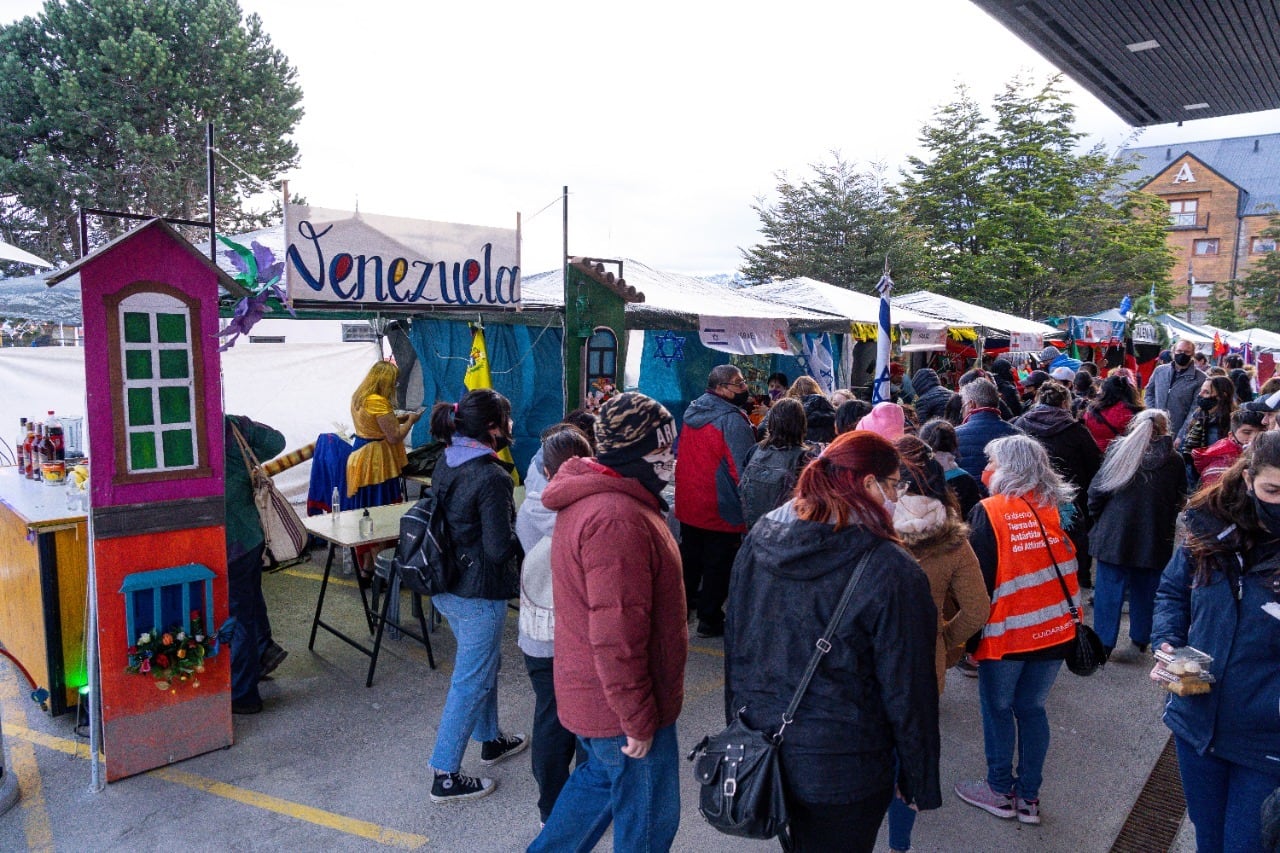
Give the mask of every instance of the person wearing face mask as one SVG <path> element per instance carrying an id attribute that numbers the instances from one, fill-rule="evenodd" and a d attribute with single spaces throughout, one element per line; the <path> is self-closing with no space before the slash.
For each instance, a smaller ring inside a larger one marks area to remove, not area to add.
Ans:
<path id="1" fill-rule="evenodd" d="M 436 803 L 462 802 L 487 796 L 497 787 L 494 780 L 461 774 L 460 766 L 469 738 L 481 743 L 480 763 L 489 767 L 526 749 L 529 743 L 522 734 L 507 736 L 498 727 L 497 681 L 508 600 L 520 594 L 519 574 L 523 551 L 516 533 L 511 466 L 498 458 L 497 451 L 509 445 L 512 428 L 509 400 L 491 389 L 470 390 L 457 404 L 436 403 L 430 417 L 431 435 L 448 446 L 433 472 L 431 491 L 450 531 L 458 577 L 448 592 L 432 596 L 433 607 L 447 619 L 457 641 L 456 659 L 430 763 L 435 773 L 429 799 Z"/>
<path id="2" fill-rule="evenodd" d="M 769 375 L 767 382 L 768 394 L 771 402 L 776 402 L 785 396 L 789 387 L 789 381 L 786 375 L 780 372 L 776 372 Z"/>
<path id="3" fill-rule="evenodd" d="M 675 468 L 675 514 L 680 524 L 680 544 L 689 609 L 697 611 L 697 632 L 700 637 L 717 637 L 723 635 L 723 607 L 728 590 L 730 569 L 747 528 L 737 490 L 748 452 L 755 442 L 755 434 L 741 406 L 748 397 L 747 384 L 738 368 L 727 363 L 710 370 L 705 393 L 693 401 L 686 410 L 679 438 L 679 452 Z"/>
<path id="4" fill-rule="evenodd" d="M 1229 433 L 1231 416 L 1236 407 L 1233 385 L 1227 377 L 1215 376 L 1206 380 L 1202 385 L 1195 400 L 1196 408 L 1186 420 L 1178 437 L 1180 449 L 1185 453 L 1214 444 Z"/>
<path id="5" fill-rule="evenodd" d="M 1215 679 L 1207 693 L 1168 696 L 1162 719 L 1174 735 L 1185 796 L 1199 851 L 1261 851 L 1260 816 L 1262 803 L 1280 783 L 1280 717 L 1275 708 L 1280 690 L 1280 623 L 1275 616 L 1280 598 L 1280 432 L 1269 431 L 1255 437 L 1246 453 L 1215 483 L 1192 496 L 1181 522 L 1186 535 L 1163 573 L 1157 593 L 1152 643 L 1168 651 L 1189 645 L 1214 657 L 1210 670 Z M 1157 681 L 1165 665 L 1157 663 L 1150 675 Z"/>
<path id="6" fill-rule="evenodd" d="M 987 769 L 986 778 L 958 783 L 954 789 L 960 799 L 995 816 L 1034 825 L 1041 822 L 1040 788 L 1051 735 L 1045 704 L 1075 634 L 1064 584 L 1074 606 L 1081 605 L 1074 549 L 1062 527 L 1058 508 L 1073 501 L 1075 490 L 1055 471 L 1043 446 L 1030 436 L 1016 435 L 995 440 L 987 446 L 990 496 L 979 504 L 969 516 L 970 543 L 979 561 L 991 600 L 991 610 L 977 648 L 978 681 Z"/>
<path id="7" fill-rule="evenodd" d="M 1166 413 L 1156 408 L 1138 413 L 1125 435 L 1111 443 L 1102 467 L 1088 489 L 1088 510 L 1095 523 L 1089 537 L 1090 549 L 1096 561 L 1095 593 L 1093 625 L 1108 653 L 1116 647 L 1124 597 L 1127 590 L 1130 604 L 1129 636 L 1136 653 L 1146 652 L 1149 643 L 1156 588 L 1160 574 L 1172 555 L 1175 527 L 1188 487 L 1180 455 L 1174 451 Z"/>
<path id="8" fill-rule="evenodd" d="M 856 565 L 868 552 L 872 555 L 830 646 L 780 744 L 780 755 L 795 851 L 871 851 L 891 797 L 898 796 L 908 808 L 933 809 L 941 804 L 938 770 L 940 744 L 935 659 L 937 615 L 927 578 L 912 557 L 898 543 L 889 510 L 902 485 L 897 451 L 886 439 L 866 431 L 850 431 L 839 436 L 802 473 L 793 499 L 763 517 L 748 536 L 733 567 L 725 639 L 725 688 L 726 720 L 740 714 L 751 727 L 776 733 L 808 659 Z"/>
<path id="9" fill-rule="evenodd" d="M 542 831 L 528 849 L 532 851 L 592 850 L 612 822 L 614 850 L 665 850 L 670 848 L 679 824 L 679 752 L 675 724 L 682 708 L 688 632 L 679 550 L 662 514 L 666 506 L 660 494 L 671 477 L 675 421 L 663 406 L 643 394 L 628 391 L 603 403 L 596 428 L 597 457 L 567 459 L 541 494 L 544 507 L 557 513 L 550 552 L 556 620 L 554 686 L 559 719 L 575 735 L 586 757 L 569 776 Z"/>
<path id="10" fill-rule="evenodd" d="M 1184 339 L 1178 341 L 1172 351 L 1172 363 L 1159 365 L 1155 368 L 1144 392 L 1145 407 L 1162 409 L 1169 413 L 1170 431 L 1175 436 L 1180 434 L 1184 424 L 1196 406 L 1195 399 L 1207 378 L 1204 372 L 1195 367 L 1192 362 L 1195 347 L 1192 341 Z"/>

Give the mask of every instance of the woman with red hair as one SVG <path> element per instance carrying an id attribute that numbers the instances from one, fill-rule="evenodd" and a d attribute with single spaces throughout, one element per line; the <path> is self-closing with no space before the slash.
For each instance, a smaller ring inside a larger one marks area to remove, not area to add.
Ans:
<path id="1" fill-rule="evenodd" d="M 746 539 L 733 566 L 725 630 L 726 717 L 741 715 L 750 726 L 776 734 L 818 638 L 822 635 L 854 570 L 865 553 L 875 553 L 792 720 L 788 722 L 780 749 L 794 850 L 870 851 L 894 792 L 913 808 L 930 809 L 940 806 L 938 709 L 934 657 L 937 616 L 926 575 L 899 543 L 892 524 L 894 501 L 903 490 L 897 450 L 878 434 L 855 430 L 838 436 L 800 475 L 794 498 L 761 518 Z"/>

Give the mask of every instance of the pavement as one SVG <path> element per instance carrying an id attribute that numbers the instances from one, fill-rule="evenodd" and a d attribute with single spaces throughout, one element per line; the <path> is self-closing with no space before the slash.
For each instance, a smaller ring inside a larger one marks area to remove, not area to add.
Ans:
<path id="1" fill-rule="evenodd" d="M 16 777 L 22 796 L 16 807 L 0 816 L 0 850 L 114 851 L 347 850 L 401 849 L 487 851 L 521 851 L 538 832 L 537 795 L 526 752 L 484 772 L 500 782 L 493 796 L 466 804 L 434 805 L 426 799 L 431 779 L 427 763 L 448 685 L 455 644 L 446 623 L 431 636 L 439 669 L 429 669 L 424 647 L 408 638 L 386 642 L 372 689 L 364 686 L 367 658 L 322 631 L 311 653 L 306 644 L 322 571 L 318 565 L 307 563 L 265 576 L 275 638 L 291 653 L 263 689 L 267 709 L 257 716 L 236 716 L 234 746 L 110 784 L 100 792 L 91 791 L 87 741 L 74 732 L 74 714 L 51 718 L 28 700 L 13 664 L 0 658 L 0 709 L 7 775 Z M 943 807 L 918 816 L 914 851 L 1107 851 L 1111 846 L 1169 735 L 1159 719 L 1162 693 L 1145 678 L 1149 665 L 1135 655 L 1084 679 L 1062 670 L 1047 703 L 1053 732 L 1042 793 L 1043 824 L 1037 827 L 995 818 L 958 800 L 951 790 L 956 781 L 983 776 L 984 764 L 976 680 L 950 671 L 941 704 Z M 685 708 L 677 726 L 682 750 L 722 727 L 723 651 L 721 640 L 693 639 L 687 670 Z M 500 721 L 508 733 L 530 731 L 533 697 L 516 642 L 516 616 L 509 613 L 499 685 Z M 740 841 L 714 832 L 697 813 L 697 794 L 688 763 L 681 762 L 681 824 L 674 848 L 680 851 L 777 850 L 777 843 Z M 364 621 L 351 577 L 333 580 L 324 614 L 357 637 Z M 463 762 L 463 772 L 479 772 L 478 746 L 472 743 Z M 1194 850 L 1186 823 L 1173 850 Z M 878 850 L 889 849 L 883 829 Z M 608 835 L 598 849 L 612 850 Z"/>

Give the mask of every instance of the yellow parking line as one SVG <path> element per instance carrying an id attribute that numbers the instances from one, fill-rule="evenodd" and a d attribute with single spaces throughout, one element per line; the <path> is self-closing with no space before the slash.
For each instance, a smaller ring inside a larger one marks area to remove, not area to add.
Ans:
<path id="1" fill-rule="evenodd" d="M 319 573 L 305 572 L 294 569 L 284 569 L 277 573 L 286 575 L 318 582 L 323 581 L 323 573 Z M 331 571 L 329 580 L 329 584 L 354 588 L 357 587 L 356 581 L 347 579 L 336 575 L 335 572 Z"/>
<path id="2" fill-rule="evenodd" d="M 428 837 L 391 829 L 369 822 L 347 817 L 256 792 L 170 768 L 151 770 L 150 775 L 247 805 L 371 840 L 380 844 L 408 849 L 417 849 L 428 843 Z"/>
<path id="3" fill-rule="evenodd" d="M 9 762 L 5 772 L 14 774 L 19 788 L 25 838 L 28 850 L 54 850 L 50 819 L 43 794 L 42 781 L 34 750 L 29 742 L 19 741 L 9 743 Z M 3 709 L 4 730 L 7 735 L 24 729 L 16 720 L 26 720 L 25 711 L 19 700 L 20 690 L 17 682 L 15 668 L 6 668 L 0 680 L 0 705 Z"/>
<path id="4" fill-rule="evenodd" d="M 383 845 L 411 850 L 420 848 L 428 843 L 428 837 L 397 830 L 300 804 L 171 768 L 159 768 L 147 774 L 167 781 L 257 808 L 374 841 Z M 20 754 L 29 755 L 29 766 L 35 767 L 33 744 L 88 759 L 87 747 L 75 741 L 38 732 L 21 725 L 5 723 L 4 732 L 26 742 L 9 749 L 16 762 Z M 38 772 L 32 772 L 33 782 L 19 770 L 19 780 L 24 808 L 31 808 L 38 804 L 42 812 L 44 808 Z M 30 849 L 53 849 L 52 835 L 45 812 L 42 837 L 38 832 L 33 833 L 31 819 L 27 820 L 27 842 Z M 12 715 L 7 703 L 5 708 L 6 720 Z"/>

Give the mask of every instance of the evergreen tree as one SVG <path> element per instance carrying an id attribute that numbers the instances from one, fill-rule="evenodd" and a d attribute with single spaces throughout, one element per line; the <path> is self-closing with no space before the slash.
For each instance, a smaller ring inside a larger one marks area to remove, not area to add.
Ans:
<path id="1" fill-rule="evenodd" d="M 780 173 L 775 202 L 758 199 L 753 208 L 760 217 L 763 242 L 743 251 L 742 275 L 752 283 L 803 276 L 868 293 L 879 279 L 887 255 L 896 284 L 913 281 L 926 256 L 921 233 L 898 215 L 880 166 L 861 171 L 834 152 L 832 162 L 811 165 L 812 177 L 797 183 Z"/>
<path id="2" fill-rule="evenodd" d="M 264 225 L 265 216 L 245 209 L 243 200 L 297 164 L 297 147 L 289 138 L 302 114 L 295 70 L 271 42 L 256 14 L 244 19 L 236 0 L 48 0 L 41 14 L 0 28 L 0 226 L 5 239 L 58 263 L 75 258 L 79 249 L 77 208 L 84 206 L 199 220 L 207 217 L 205 122 L 215 122 L 216 147 L 240 168 L 219 162 L 216 191 L 217 229 L 230 232 Z M 95 224 L 91 247 L 137 224 L 105 219 Z"/>
<path id="3" fill-rule="evenodd" d="M 1208 310 L 1206 318 L 1207 323 L 1215 327 L 1230 330 L 1240 329 L 1244 324 L 1237 307 L 1237 299 L 1239 288 L 1238 282 L 1229 281 L 1223 284 L 1213 286 L 1208 299 Z"/>
<path id="4" fill-rule="evenodd" d="M 1280 331 L 1280 251 L 1273 250 L 1262 257 L 1254 266 L 1248 275 L 1239 282 L 1244 295 L 1244 304 L 1254 323 L 1258 326 L 1269 330 Z M 1268 227 L 1261 232 L 1259 236 L 1280 242 L 1280 215 L 1271 219 Z"/>
<path id="5" fill-rule="evenodd" d="M 1081 135 L 1073 129 L 1075 115 L 1055 76 L 1039 89 L 1015 78 L 993 103 L 994 120 L 989 126 L 964 88 L 954 102 L 937 110 L 933 124 L 922 129 L 921 142 L 930 158 L 913 158 L 901 188 L 901 210 L 927 232 L 938 259 L 928 286 L 976 303 L 1029 316 L 1091 312 L 1116 303 L 1126 293 L 1146 293 L 1154 282 L 1160 303 L 1167 304 L 1171 292 L 1166 275 L 1172 260 L 1165 243 L 1167 214 L 1156 197 L 1137 193 L 1124 178 L 1130 166 L 1112 161 L 1097 147 L 1078 153 Z"/>

